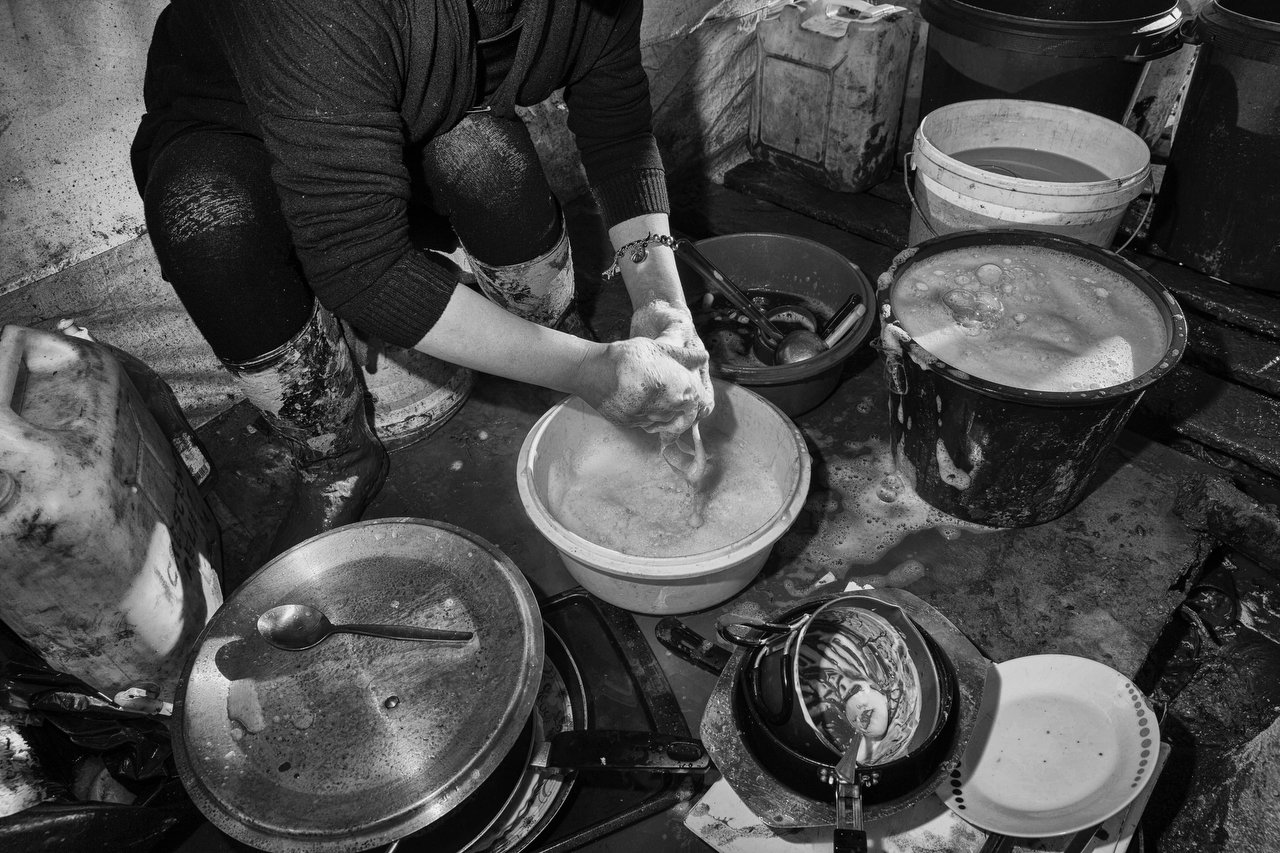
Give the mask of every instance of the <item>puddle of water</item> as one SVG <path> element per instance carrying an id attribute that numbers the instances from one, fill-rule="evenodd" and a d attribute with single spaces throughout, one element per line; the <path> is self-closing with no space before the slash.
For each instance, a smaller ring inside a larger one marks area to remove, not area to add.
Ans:
<path id="1" fill-rule="evenodd" d="M 864 442 L 842 441 L 829 449 L 821 467 L 815 468 L 813 484 L 805 507 L 807 520 L 796 536 L 786 538 L 778 544 L 783 557 L 796 561 L 803 577 L 788 585 L 792 592 L 802 592 L 805 580 L 819 586 L 829 574 L 836 581 L 856 580 L 866 585 L 905 587 L 929 576 L 929 556 L 963 536 L 991 532 L 995 529 L 968 523 L 937 510 L 921 499 L 895 468 L 887 441 L 872 439 Z"/>

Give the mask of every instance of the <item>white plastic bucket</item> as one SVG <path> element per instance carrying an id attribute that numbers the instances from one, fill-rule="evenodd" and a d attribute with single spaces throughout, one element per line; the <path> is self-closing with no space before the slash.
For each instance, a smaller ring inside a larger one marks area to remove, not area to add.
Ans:
<path id="1" fill-rule="evenodd" d="M 368 390 L 373 399 L 374 425 L 377 435 L 388 451 L 396 451 L 429 437 L 459 411 L 473 390 L 475 378 L 473 371 L 412 350 L 385 345 L 374 372 L 364 365 L 364 379 Z"/>
<path id="2" fill-rule="evenodd" d="M 1011 99 L 986 99 L 955 103 L 930 112 L 917 128 L 909 167 L 915 174 L 909 241 L 912 246 L 936 235 L 983 228 L 1014 228 L 1047 231 L 1109 248 L 1130 203 L 1140 194 L 1150 177 L 1150 150 L 1141 137 L 1116 122 L 1077 108 L 1043 102 Z M 986 148 L 1022 149 L 1064 156 L 1099 171 L 1106 179 L 1081 181 L 1048 181 L 1002 174 L 962 162 L 954 154 Z"/>
<path id="3" fill-rule="evenodd" d="M 583 587 L 601 599 L 632 612 L 655 615 L 689 613 L 717 605 L 743 590 L 759 573 L 776 542 L 795 521 L 808 495 L 811 458 L 801 432 L 777 406 L 747 388 L 715 379 L 716 407 L 705 423 L 704 431 L 721 430 L 762 458 L 783 495 L 781 503 L 765 523 L 737 541 L 708 552 L 676 557 L 648 557 L 631 555 L 593 543 L 562 524 L 547 504 L 553 467 L 572 463 L 573 456 L 594 436 L 616 432 L 619 440 L 653 440 L 657 439 L 642 432 L 613 426 L 578 397 L 571 397 L 549 409 L 531 429 L 522 446 L 517 463 L 517 487 L 528 516 L 549 543 L 556 548 L 567 571 Z"/>

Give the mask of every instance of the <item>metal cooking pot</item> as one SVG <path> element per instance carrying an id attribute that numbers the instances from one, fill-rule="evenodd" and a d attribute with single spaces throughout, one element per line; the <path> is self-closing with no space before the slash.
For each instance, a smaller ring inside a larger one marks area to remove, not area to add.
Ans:
<path id="1" fill-rule="evenodd" d="M 699 742 L 644 732 L 544 731 L 535 704 L 548 662 L 558 668 L 578 720 L 589 723 L 579 674 L 555 634 L 545 627 L 528 581 L 504 553 L 478 536 L 446 523 L 404 518 L 359 522 L 318 535 L 276 557 L 241 585 L 206 626 L 190 656 L 175 703 L 174 754 L 180 777 L 192 800 L 212 823 L 232 838 L 267 851 L 358 851 L 425 838 L 431 850 L 463 849 L 497 818 L 531 767 L 657 770 L 698 773 L 710 764 Z M 476 636 L 462 647 L 340 635 L 304 651 L 285 651 L 271 646 L 256 632 L 257 615 L 280 603 L 314 604 L 344 622 L 407 624 L 470 631 Z"/>
<path id="2" fill-rule="evenodd" d="M 716 630 L 726 641 L 755 649 L 737 676 L 735 713 L 746 740 L 758 757 L 781 781 L 806 796 L 829 800 L 834 796 L 831 776 L 853 729 L 868 735 L 858 771 L 867 803 L 885 802 L 913 791 L 935 771 L 947 747 L 956 691 L 955 674 L 941 649 L 898 607 L 868 596 L 850 595 L 808 604 L 770 622 L 722 619 Z M 834 648 L 839 662 L 821 666 L 823 653 Z M 842 687 L 849 695 L 848 703 L 830 701 Z M 847 658 L 841 650 L 861 644 L 861 657 L 855 647 Z M 856 723 L 847 716 L 852 710 L 862 717 Z"/>

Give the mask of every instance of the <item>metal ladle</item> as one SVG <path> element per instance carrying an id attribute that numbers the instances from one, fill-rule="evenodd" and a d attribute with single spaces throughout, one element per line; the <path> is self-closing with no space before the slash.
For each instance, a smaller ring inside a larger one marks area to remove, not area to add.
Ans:
<path id="1" fill-rule="evenodd" d="M 783 333 L 770 319 L 736 284 L 687 239 L 680 239 L 675 242 L 675 249 L 704 279 L 710 287 L 748 318 L 756 328 L 758 338 L 763 339 L 767 351 L 772 353 L 773 363 L 777 365 L 794 364 L 814 357 L 828 349 L 827 344 L 815 331 L 802 328 Z"/>
<path id="2" fill-rule="evenodd" d="M 284 650 L 302 650 L 318 645 L 334 633 L 345 633 L 390 639 L 452 643 L 465 643 L 473 637 L 473 632 L 454 631 L 410 626 L 357 624 L 334 625 L 323 612 L 311 606 L 300 604 L 287 604 L 274 607 L 262 613 L 257 620 L 257 631 L 271 645 Z"/>

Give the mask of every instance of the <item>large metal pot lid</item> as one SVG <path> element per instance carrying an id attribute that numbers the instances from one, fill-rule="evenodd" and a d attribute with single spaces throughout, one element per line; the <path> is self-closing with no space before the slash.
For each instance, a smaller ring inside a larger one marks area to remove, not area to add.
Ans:
<path id="1" fill-rule="evenodd" d="M 175 706 L 174 751 L 179 774 L 190 796 L 209 820 L 231 837 L 268 851 L 361 851 L 383 844 L 425 827 L 455 807 L 484 781 L 513 746 L 531 712 L 541 675 L 544 649 L 541 616 L 527 580 L 507 556 L 482 538 L 449 524 L 407 517 L 355 523 L 314 537 L 273 559 L 246 581 L 211 618 L 188 661 Z M 318 606 L 336 623 L 388 623 L 473 631 L 476 635 L 462 646 L 337 634 L 309 650 L 288 652 L 271 646 L 257 634 L 256 619 L 264 611 L 283 602 Z"/>

